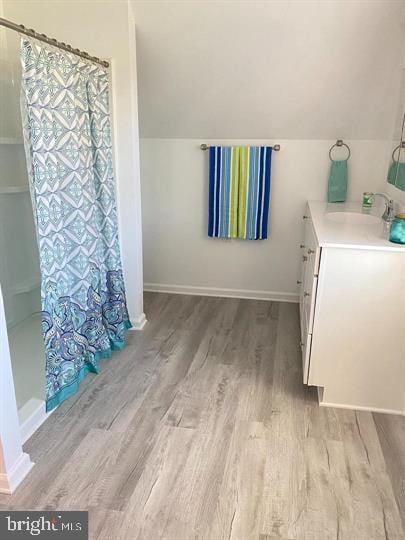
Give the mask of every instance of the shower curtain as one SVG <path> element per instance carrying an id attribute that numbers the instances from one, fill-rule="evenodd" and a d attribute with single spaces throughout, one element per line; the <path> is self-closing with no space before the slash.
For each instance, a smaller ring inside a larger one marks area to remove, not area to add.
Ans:
<path id="1" fill-rule="evenodd" d="M 100 66 L 32 39 L 21 38 L 22 80 L 21 102 L 28 173 L 39 248 L 41 275 L 42 323 L 46 357 L 46 409 L 50 410 L 74 393 L 87 373 L 98 372 L 98 360 L 111 355 L 111 350 L 123 348 L 125 330 L 131 327 L 127 310 L 119 246 L 111 141 L 108 74 Z"/>

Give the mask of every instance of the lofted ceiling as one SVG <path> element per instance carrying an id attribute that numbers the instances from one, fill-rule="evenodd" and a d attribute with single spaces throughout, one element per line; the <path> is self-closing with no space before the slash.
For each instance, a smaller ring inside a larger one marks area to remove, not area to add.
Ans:
<path id="1" fill-rule="evenodd" d="M 137 56 L 141 136 L 163 138 L 253 138 L 330 139 L 338 137 L 354 139 L 382 139 L 391 137 L 395 113 L 398 107 L 399 90 L 405 50 L 405 2 L 385 0 L 293 0 L 243 1 L 221 0 L 147 1 L 133 0 L 137 31 Z"/>

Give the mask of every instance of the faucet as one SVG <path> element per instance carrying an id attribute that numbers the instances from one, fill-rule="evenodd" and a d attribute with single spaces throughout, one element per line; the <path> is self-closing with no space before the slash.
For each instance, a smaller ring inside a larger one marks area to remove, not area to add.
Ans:
<path id="1" fill-rule="evenodd" d="M 388 197 L 385 193 L 373 193 L 371 196 L 371 200 L 374 202 L 375 197 L 379 196 L 385 199 L 385 206 L 386 204 L 385 210 L 382 216 L 382 220 L 388 223 L 390 223 L 394 218 L 394 201 Z"/>

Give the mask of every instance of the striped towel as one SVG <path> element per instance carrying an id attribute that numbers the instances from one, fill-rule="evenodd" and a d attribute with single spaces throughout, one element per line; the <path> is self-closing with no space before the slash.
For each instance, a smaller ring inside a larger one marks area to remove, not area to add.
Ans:
<path id="1" fill-rule="evenodd" d="M 211 146 L 209 150 L 209 213 L 208 236 L 213 237 L 236 238 L 255 240 L 267 238 L 268 220 L 270 193 L 270 179 L 272 147 L 229 147 Z"/>

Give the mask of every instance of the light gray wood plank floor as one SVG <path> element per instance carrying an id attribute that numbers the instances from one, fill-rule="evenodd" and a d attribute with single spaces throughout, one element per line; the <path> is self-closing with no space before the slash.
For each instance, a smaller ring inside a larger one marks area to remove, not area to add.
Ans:
<path id="1" fill-rule="evenodd" d="M 60 406 L 25 446 L 36 465 L 13 496 L 0 496 L 0 509 L 89 509 L 91 539 L 128 540 L 405 540 L 402 518 L 405 513 L 405 418 L 317 407 L 315 389 L 302 385 L 297 304 L 146 293 L 145 308 L 149 321 L 143 332 L 129 332 L 128 347 L 103 363 L 100 375 L 89 375 L 76 395 Z"/>

